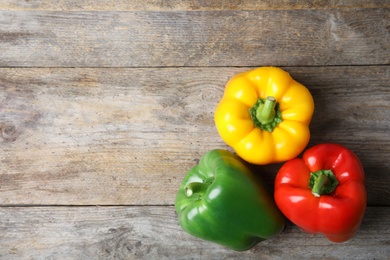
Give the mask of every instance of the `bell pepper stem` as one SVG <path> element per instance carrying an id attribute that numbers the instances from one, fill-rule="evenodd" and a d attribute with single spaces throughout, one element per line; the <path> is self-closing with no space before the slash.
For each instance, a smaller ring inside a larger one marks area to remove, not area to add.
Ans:
<path id="1" fill-rule="evenodd" d="M 256 117 L 258 121 L 262 124 L 268 124 L 272 122 L 274 120 L 276 112 L 275 113 L 276 100 L 274 97 L 270 96 L 269 96 L 265 99 L 264 104 L 260 105 L 256 111 Z"/>
<path id="2" fill-rule="evenodd" d="M 329 194 L 333 192 L 335 190 L 339 183 L 333 172 L 330 170 L 319 170 L 319 171 L 311 173 L 309 181 L 309 188 L 311 188 L 312 193 L 315 197 L 319 197 L 324 194 Z"/>
<path id="3" fill-rule="evenodd" d="M 257 101 L 249 110 L 254 126 L 266 131 L 271 132 L 283 121 L 280 109 L 276 100 L 273 96 L 269 96 L 264 99 L 259 98 Z"/>
<path id="4" fill-rule="evenodd" d="M 329 182 L 329 177 L 324 174 L 320 174 L 316 180 L 314 185 L 312 189 L 312 194 L 316 197 L 320 197 L 322 188 Z"/>
<path id="5" fill-rule="evenodd" d="M 190 182 L 192 183 L 188 183 L 185 187 L 185 193 L 187 197 L 191 197 L 194 193 L 200 194 L 200 195 L 204 194 L 208 187 L 208 185 L 207 183 L 195 182 Z"/>

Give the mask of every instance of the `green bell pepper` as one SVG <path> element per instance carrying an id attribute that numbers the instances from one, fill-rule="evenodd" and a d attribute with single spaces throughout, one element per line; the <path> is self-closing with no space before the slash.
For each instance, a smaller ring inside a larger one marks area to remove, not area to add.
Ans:
<path id="1" fill-rule="evenodd" d="M 198 165 L 194 166 L 185 176 L 176 196 L 175 206 L 180 226 L 188 233 L 194 236 L 205 240 L 212 241 L 238 251 L 243 251 L 249 249 L 256 244 L 281 232 L 284 227 L 284 219 L 264 185 L 254 175 L 241 158 L 231 152 L 223 150 L 212 150 L 203 155 Z"/>

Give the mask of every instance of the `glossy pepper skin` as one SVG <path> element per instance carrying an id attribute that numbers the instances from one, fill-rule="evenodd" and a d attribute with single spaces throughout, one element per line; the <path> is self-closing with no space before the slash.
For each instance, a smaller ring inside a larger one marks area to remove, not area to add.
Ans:
<path id="1" fill-rule="evenodd" d="M 365 185 L 365 177 L 363 168 L 357 156 L 351 151 L 341 145 L 328 143 L 314 146 L 304 152 L 303 158 L 295 158 L 285 163 L 280 169 L 276 177 L 274 197 L 278 207 L 288 219 L 307 232 L 312 233 L 322 233 L 330 240 L 334 242 L 342 242 L 350 239 L 358 229 L 363 218 L 366 207 L 367 199 Z"/>
<path id="2" fill-rule="evenodd" d="M 226 150 L 212 150 L 203 155 L 198 165 L 193 167 L 184 178 L 176 197 L 175 206 L 180 226 L 187 232 L 195 237 L 214 242 L 238 251 L 247 250 L 259 242 L 274 236 L 282 231 L 284 227 L 284 219 L 265 187 L 254 175 L 241 159 L 236 155 Z"/>
<path id="3" fill-rule="evenodd" d="M 256 69 L 241 73 L 229 80 L 225 88 L 224 94 L 216 109 L 214 118 L 217 129 L 222 139 L 235 150 L 237 154 L 247 162 L 261 165 L 286 161 L 299 155 L 308 144 L 310 137 L 309 125 L 314 111 L 314 102 L 312 96 L 307 88 L 293 79 L 286 71 L 275 67 L 261 67 Z"/>

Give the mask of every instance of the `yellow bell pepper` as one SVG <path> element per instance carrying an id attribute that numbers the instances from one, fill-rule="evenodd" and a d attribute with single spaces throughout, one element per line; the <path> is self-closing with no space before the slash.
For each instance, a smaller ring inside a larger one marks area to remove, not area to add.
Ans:
<path id="1" fill-rule="evenodd" d="M 275 67 L 261 67 L 256 69 L 238 74 L 228 81 L 222 98 L 215 111 L 215 124 L 222 139 L 235 150 L 238 155 L 248 162 L 261 165 L 286 161 L 298 156 L 308 144 L 310 137 L 309 125 L 314 111 L 314 102 L 312 96 L 307 88 L 293 79 L 286 71 Z"/>

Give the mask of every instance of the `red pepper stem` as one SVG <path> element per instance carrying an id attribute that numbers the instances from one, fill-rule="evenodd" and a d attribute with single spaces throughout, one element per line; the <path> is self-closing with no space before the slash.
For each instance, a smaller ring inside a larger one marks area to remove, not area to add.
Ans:
<path id="1" fill-rule="evenodd" d="M 320 174 L 316 180 L 312 189 L 312 194 L 316 197 L 320 197 L 321 193 L 322 190 L 325 185 L 329 182 L 329 177 L 324 174 Z"/>
<path id="2" fill-rule="evenodd" d="M 330 170 L 319 170 L 319 171 L 311 173 L 309 181 L 309 188 L 311 188 L 312 192 L 312 194 L 316 197 L 320 197 L 321 195 L 328 194 L 332 193 L 335 190 L 339 183 L 333 172 Z"/>
<path id="3" fill-rule="evenodd" d="M 275 109 L 276 104 L 276 100 L 274 97 L 270 96 L 269 96 L 265 99 L 264 104 L 260 105 L 256 111 L 256 117 L 258 121 L 262 124 L 267 124 L 272 123 L 272 122 L 274 119 L 276 114 Z"/>
<path id="4" fill-rule="evenodd" d="M 200 195 L 203 195 L 206 190 L 207 190 L 208 186 L 208 184 L 206 183 L 196 182 L 192 182 L 187 184 L 184 189 L 187 197 L 191 197 L 194 193 L 196 193 Z"/>

